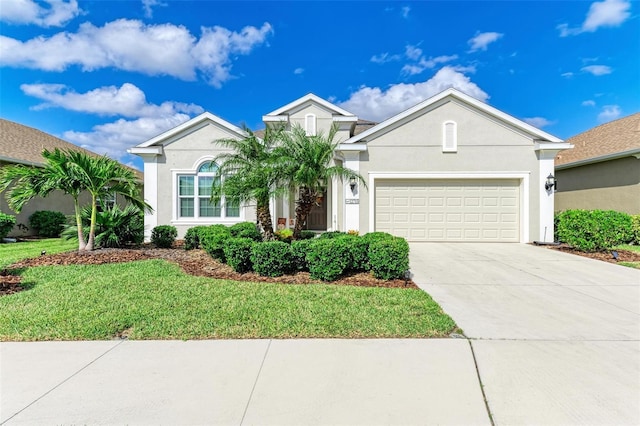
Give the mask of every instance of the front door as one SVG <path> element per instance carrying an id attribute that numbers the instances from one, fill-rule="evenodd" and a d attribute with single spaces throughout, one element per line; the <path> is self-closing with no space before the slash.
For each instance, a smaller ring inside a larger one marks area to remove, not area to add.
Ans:
<path id="1" fill-rule="evenodd" d="M 326 191 L 322 197 L 318 197 L 316 201 L 316 205 L 314 205 L 307 219 L 305 229 L 309 230 L 320 231 L 326 231 L 327 227 L 327 202 Z"/>

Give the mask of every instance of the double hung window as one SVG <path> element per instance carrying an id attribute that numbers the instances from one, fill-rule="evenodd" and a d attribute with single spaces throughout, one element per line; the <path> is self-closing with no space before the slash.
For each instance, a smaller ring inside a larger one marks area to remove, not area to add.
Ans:
<path id="1" fill-rule="evenodd" d="M 200 166 L 195 174 L 178 174 L 178 218 L 240 218 L 240 207 L 237 200 L 231 200 L 224 197 L 216 201 L 211 201 L 212 189 L 215 186 L 220 185 L 220 178 L 217 174 L 218 170 L 218 166 L 213 162 L 205 162 Z"/>

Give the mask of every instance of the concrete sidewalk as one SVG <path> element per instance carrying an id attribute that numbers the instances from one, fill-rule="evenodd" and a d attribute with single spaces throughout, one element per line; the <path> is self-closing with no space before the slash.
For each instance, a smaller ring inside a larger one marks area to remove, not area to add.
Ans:
<path id="1" fill-rule="evenodd" d="M 469 343 L 465 339 L 309 340 L 140 341 L 0 343 L 0 423 L 4 425 L 33 424 L 139 424 L 308 425 L 331 424 L 365 425 L 388 424 L 420 425 L 429 424 L 490 424 Z"/>

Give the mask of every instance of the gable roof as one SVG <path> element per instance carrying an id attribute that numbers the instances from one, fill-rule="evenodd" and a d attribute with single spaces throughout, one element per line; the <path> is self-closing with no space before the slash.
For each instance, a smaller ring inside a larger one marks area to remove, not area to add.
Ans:
<path id="1" fill-rule="evenodd" d="M 51 151 L 57 148 L 61 150 L 71 150 L 80 151 L 94 157 L 101 157 L 98 154 L 78 146 L 37 129 L 4 119 L 0 119 L 0 161 L 29 165 L 42 166 L 43 162 L 42 152 L 45 148 Z M 143 174 L 139 171 L 127 166 L 123 166 L 133 170 L 138 178 L 142 179 Z"/>
<path id="2" fill-rule="evenodd" d="M 135 154 L 143 152 L 139 148 L 148 148 L 178 139 L 186 135 L 213 123 L 225 128 L 231 132 L 236 134 L 240 137 L 246 137 L 247 133 L 242 129 L 219 117 L 209 112 L 205 112 L 190 120 L 164 132 L 136 146 L 128 151 Z"/>
<path id="3" fill-rule="evenodd" d="M 385 129 L 421 111 L 429 108 L 435 104 L 447 98 L 455 99 L 461 102 L 484 112 L 498 119 L 507 123 L 537 140 L 543 142 L 562 143 L 562 140 L 554 136 L 526 123 L 464 93 L 453 88 L 449 88 L 392 117 L 345 141 L 344 144 L 347 144 L 362 141 L 371 136 L 374 136 Z"/>
<path id="4" fill-rule="evenodd" d="M 330 111 L 335 115 L 340 115 L 345 117 L 350 121 L 356 121 L 357 117 L 353 114 L 319 97 L 312 93 L 310 93 L 294 101 L 263 116 L 263 121 L 280 121 L 276 118 L 307 103 L 315 103 Z"/>
<path id="5" fill-rule="evenodd" d="M 593 128 L 568 139 L 567 142 L 573 144 L 575 148 L 564 151 L 557 156 L 555 160 L 556 166 L 560 166 L 578 162 L 580 163 L 596 161 L 599 159 L 604 160 L 622 156 L 630 155 L 634 153 L 640 153 L 640 112 L 629 116 L 606 123 Z"/>

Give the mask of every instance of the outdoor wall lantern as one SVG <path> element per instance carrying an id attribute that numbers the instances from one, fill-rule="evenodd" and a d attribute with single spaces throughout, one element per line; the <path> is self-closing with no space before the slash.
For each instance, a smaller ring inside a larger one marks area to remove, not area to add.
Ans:
<path id="1" fill-rule="evenodd" d="M 552 190 L 555 187 L 557 191 L 557 180 L 554 176 L 553 174 L 548 174 L 550 175 L 546 178 L 545 185 L 545 189 L 548 191 Z"/>
<path id="2" fill-rule="evenodd" d="M 351 189 L 352 193 L 353 192 L 357 184 L 357 181 L 355 176 L 351 176 L 349 179 L 349 185 Z"/>

